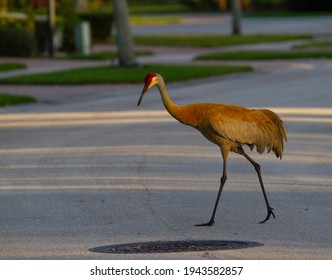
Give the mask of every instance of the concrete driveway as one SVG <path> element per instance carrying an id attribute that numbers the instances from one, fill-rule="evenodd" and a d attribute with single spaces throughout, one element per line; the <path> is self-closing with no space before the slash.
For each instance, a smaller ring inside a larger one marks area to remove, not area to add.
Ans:
<path id="1" fill-rule="evenodd" d="M 328 60 L 291 62 L 284 67 L 249 73 L 168 85 L 170 96 L 178 105 L 203 101 L 236 104 L 244 106 L 273 108 L 285 121 L 288 137 L 283 160 L 277 160 L 273 154 L 250 153 L 261 164 L 263 177 L 271 205 L 275 210 L 276 218 L 262 225 L 257 223 L 266 216 L 264 201 L 255 172 L 250 164 L 238 155 L 230 155 L 229 160 L 228 178 L 213 227 L 193 227 L 198 223 L 207 222 L 210 216 L 221 176 L 221 159 L 218 148 L 203 138 L 198 132 L 175 121 L 166 113 L 156 90 L 146 96 L 140 108 L 135 106 L 143 85 L 104 88 L 82 98 L 53 104 L 41 104 L 1 109 L 0 134 L 0 259 L 100 259 L 104 258 L 141 259 L 332 259 L 331 203 L 332 169 L 332 105 L 331 82 L 332 62 Z M 262 242 L 264 246 L 242 250 L 136 255 L 114 255 L 93 253 L 88 250 L 102 245 L 163 240 L 237 240 Z"/>

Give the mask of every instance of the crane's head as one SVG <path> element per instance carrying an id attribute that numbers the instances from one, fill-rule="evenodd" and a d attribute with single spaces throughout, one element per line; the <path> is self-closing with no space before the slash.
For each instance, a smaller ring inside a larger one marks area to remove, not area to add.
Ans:
<path id="1" fill-rule="evenodd" d="M 139 106 L 144 96 L 144 95 L 148 90 L 149 89 L 155 85 L 158 84 L 160 77 L 161 76 L 155 73 L 148 73 L 145 78 L 145 84 L 139 99 L 137 105 L 138 106 Z"/>

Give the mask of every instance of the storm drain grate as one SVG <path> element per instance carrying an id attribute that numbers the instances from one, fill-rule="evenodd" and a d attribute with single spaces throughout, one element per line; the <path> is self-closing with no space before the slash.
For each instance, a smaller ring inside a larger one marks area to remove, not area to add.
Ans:
<path id="1" fill-rule="evenodd" d="M 160 241 L 156 242 L 134 243 L 123 244 L 102 246 L 90 249 L 90 251 L 100 253 L 123 254 L 131 254 L 154 253 L 161 253 L 184 252 L 207 251 L 242 249 L 249 248 L 253 247 L 262 246 L 262 243 L 247 241 L 234 241 L 212 240 L 198 240 L 196 241 Z"/>

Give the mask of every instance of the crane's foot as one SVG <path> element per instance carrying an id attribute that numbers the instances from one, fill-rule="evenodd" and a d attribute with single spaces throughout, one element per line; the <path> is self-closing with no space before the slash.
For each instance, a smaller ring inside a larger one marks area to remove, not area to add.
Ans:
<path id="1" fill-rule="evenodd" d="M 262 224 L 269 220 L 271 215 L 272 215 L 273 219 L 275 219 L 275 215 L 273 211 L 274 209 L 272 207 L 268 207 L 268 213 L 266 217 L 263 221 L 262 221 L 258 223 Z"/>
<path id="2" fill-rule="evenodd" d="M 215 223 L 214 220 L 210 220 L 208 223 L 198 224 L 194 225 L 197 226 L 211 226 Z"/>

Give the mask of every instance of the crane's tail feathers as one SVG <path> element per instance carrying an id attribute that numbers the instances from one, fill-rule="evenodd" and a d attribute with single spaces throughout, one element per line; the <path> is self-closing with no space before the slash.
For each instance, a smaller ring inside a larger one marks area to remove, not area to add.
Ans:
<path id="1" fill-rule="evenodd" d="M 260 110 L 256 110 L 263 115 L 272 122 L 272 126 L 269 126 L 265 128 L 266 132 L 265 135 L 270 135 L 269 139 L 264 139 L 265 137 L 261 138 L 264 143 L 259 143 L 262 145 L 257 145 L 257 151 L 261 153 L 265 151 L 265 147 L 269 153 L 271 150 L 275 153 L 277 157 L 281 159 L 284 147 L 284 141 L 287 141 L 287 137 L 285 128 L 282 121 L 277 114 L 267 109 L 258 109 Z M 266 140 L 268 141 L 263 141 Z"/>

